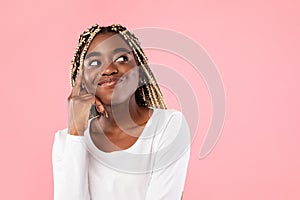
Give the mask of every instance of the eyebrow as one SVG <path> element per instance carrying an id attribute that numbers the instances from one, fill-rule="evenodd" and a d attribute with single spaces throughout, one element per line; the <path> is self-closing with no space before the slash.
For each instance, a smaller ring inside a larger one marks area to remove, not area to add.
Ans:
<path id="1" fill-rule="evenodd" d="M 115 54 L 120 52 L 124 52 L 128 53 L 132 51 L 126 48 L 117 48 L 113 50 L 112 53 Z M 87 59 L 94 56 L 99 56 L 103 55 L 99 52 L 93 52 L 89 53 L 88 55 L 86 55 L 85 59 Z"/>
<path id="2" fill-rule="evenodd" d="M 112 51 L 114 54 L 121 52 L 125 52 L 128 53 L 132 51 L 126 48 L 118 48 Z"/>
<path id="3" fill-rule="evenodd" d="M 101 56 L 101 53 L 99 52 L 93 52 L 89 53 L 88 55 L 86 55 L 85 59 L 88 59 L 90 57 L 97 56 Z"/>

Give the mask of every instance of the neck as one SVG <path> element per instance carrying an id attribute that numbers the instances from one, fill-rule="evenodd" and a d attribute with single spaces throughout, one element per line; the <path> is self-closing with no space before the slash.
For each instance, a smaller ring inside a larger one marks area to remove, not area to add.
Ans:
<path id="1" fill-rule="evenodd" d="M 150 109 L 143 107 L 139 106 L 136 102 L 135 96 L 134 93 L 131 97 L 124 102 L 120 104 L 108 105 L 104 105 L 104 109 L 106 110 L 108 114 L 108 118 L 104 117 L 103 116 L 99 118 L 99 121 L 105 131 L 106 127 L 110 131 L 118 129 L 124 130 L 132 128 L 138 126 L 143 125 L 149 118 L 149 116 L 145 115 L 145 111 L 147 111 Z"/>

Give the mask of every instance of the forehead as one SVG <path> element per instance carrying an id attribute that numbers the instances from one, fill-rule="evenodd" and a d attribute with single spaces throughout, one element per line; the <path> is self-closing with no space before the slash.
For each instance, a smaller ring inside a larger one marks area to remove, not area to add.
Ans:
<path id="1" fill-rule="evenodd" d="M 129 52 L 131 49 L 120 35 L 120 34 L 108 32 L 106 33 L 101 33 L 95 36 L 95 37 L 92 41 L 88 49 L 87 54 L 91 52 L 95 51 L 103 53 L 110 52 L 117 48 L 123 48 L 128 49 Z"/>

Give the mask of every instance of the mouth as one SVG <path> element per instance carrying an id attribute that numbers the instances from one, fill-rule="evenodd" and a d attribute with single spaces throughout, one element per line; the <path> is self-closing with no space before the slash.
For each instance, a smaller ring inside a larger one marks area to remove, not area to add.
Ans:
<path id="1" fill-rule="evenodd" d="M 122 77 L 118 78 L 114 77 L 116 78 L 108 78 L 104 80 L 100 81 L 99 80 L 98 86 L 104 87 L 107 86 L 114 86 L 118 84 L 124 80 L 124 78 Z"/>

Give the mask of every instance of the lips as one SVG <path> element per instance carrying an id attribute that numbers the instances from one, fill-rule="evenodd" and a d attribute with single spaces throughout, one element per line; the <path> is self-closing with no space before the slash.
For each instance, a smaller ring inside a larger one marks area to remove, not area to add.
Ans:
<path id="1" fill-rule="evenodd" d="M 121 78 L 115 77 L 109 77 L 111 78 L 107 78 L 98 82 L 98 85 L 101 86 L 107 86 L 105 85 L 109 86 L 114 85 L 124 80 L 123 79 L 121 76 Z"/>

